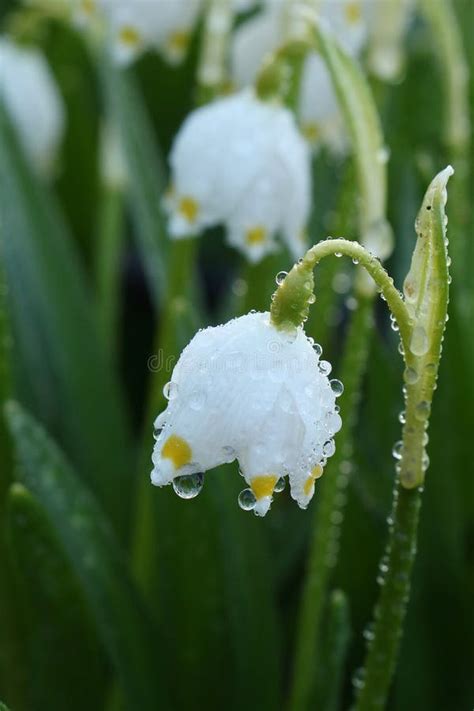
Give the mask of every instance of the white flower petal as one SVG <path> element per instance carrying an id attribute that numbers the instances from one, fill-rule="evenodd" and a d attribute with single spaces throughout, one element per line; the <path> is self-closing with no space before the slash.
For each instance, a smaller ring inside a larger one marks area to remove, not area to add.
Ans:
<path id="1" fill-rule="evenodd" d="M 153 484 L 164 485 L 179 475 L 205 471 L 237 457 L 245 479 L 253 491 L 257 500 L 255 512 L 263 516 L 271 505 L 273 489 L 280 476 L 289 475 L 292 495 L 301 506 L 306 506 L 312 494 L 305 485 L 310 471 L 332 454 L 325 445 L 340 427 L 340 419 L 336 411 L 335 396 L 327 376 L 318 368 L 319 358 L 301 327 L 293 338 L 272 326 L 268 313 L 253 313 L 236 319 L 222 326 L 207 329 L 198 333 L 183 352 L 173 372 L 168 405 L 155 424 L 162 429 L 156 441 L 153 456 Z"/>
<path id="2" fill-rule="evenodd" d="M 58 146 L 64 132 L 65 116 L 64 105 L 51 71 L 44 57 L 38 50 L 17 45 L 9 39 L 0 38 L 0 95 L 11 118 L 18 132 L 19 138 L 28 157 L 39 172 L 46 174 L 50 171 Z"/>

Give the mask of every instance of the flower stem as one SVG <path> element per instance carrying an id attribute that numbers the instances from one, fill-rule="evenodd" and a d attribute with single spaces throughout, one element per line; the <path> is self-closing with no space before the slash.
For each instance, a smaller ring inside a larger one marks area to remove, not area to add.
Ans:
<path id="1" fill-rule="evenodd" d="M 355 682 L 359 692 L 355 711 L 379 711 L 385 707 L 387 694 L 394 671 L 410 589 L 411 573 L 416 552 L 417 527 L 421 502 L 421 488 L 409 490 L 398 482 L 394 493 L 392 513 L 390 519 L 389 539 L 386 555 L 381 565 L 381 575 L 379 580 L 382 587 L 378 603 L 375 609 L 375 623 L 365 665 L 365 671 Z"/>
<path id="2" fill-rule="evenodd" d="M 225 86 L 227 78 L 226 65 L 228 44 L 233 18 L 233 12 L 230 0 L 208 0 L 208 6 L 204 24 L 201 53 L 197 72 L 198 86 L 198 104 L 204 104 L 214 99 Z"/>
<path id="3" fill-rule="evenodd" d="M 297 630 L 294 677 L 289 707 L 292 711 L 302 711 L 308 707 L 314 681 L 314 672 L 322 661 L 319 654 L 318 641 L 329 581 L 336 559 L 337 550 L 346 498 L 345 492 L 351 471 L 352 435 L 360 395 L 361 383 L 364 374 L 368 354 L 369 336 L 373 321 L 373 296 L 361 297 L 352 318 L 344 349 L 344 354 L 340 372 L 344 387 L 344 392 L 340 399 L 341 416 L 345 425 L 338 436 L 336 453 L 329 462 L 322 482 L 318 505 L 314 516 L 313 531 Z"/>

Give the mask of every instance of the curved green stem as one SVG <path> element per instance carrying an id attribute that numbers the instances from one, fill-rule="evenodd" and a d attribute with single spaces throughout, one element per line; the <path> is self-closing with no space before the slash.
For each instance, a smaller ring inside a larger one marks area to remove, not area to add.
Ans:
<path id="1" fill-rule="evenodd" d="M 312 247 L 303 258 L 291 271 L 274 294 L 271 310 L 272 323 L 279 329 L 291 329 L 297 327 L 307 316 L 309 305 L 308 297 L 312 294 L 312 272 L 315 266 L 324 258 L 328 256 L 347 256 L 364 268 L 372 278 L 385 300 L 399 327 L 401 339 L 406 353 L 410 352 L 411 327 L 409 314 L 401 294 L 394 286 L 393 281 L 377 258 L 357 242 L 344 239 L 327 239 Z"/>

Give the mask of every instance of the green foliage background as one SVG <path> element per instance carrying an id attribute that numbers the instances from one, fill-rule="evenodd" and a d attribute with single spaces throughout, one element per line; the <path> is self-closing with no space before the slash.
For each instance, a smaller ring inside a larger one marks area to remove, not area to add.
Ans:
<path id="1" fill-rule="evenodd" d="M 166 156 L 180 123 L 194 105 L 198 31 L 187 63 L 175 70 L 151 53 L 123 76 L 102 59 L 94 63 L 78 33 L 52 21 L 37 36 L 49 58 L 68 106 L 67 132 L 52 189 L 37 184 L 24 160 L 9 122 L 0 111 L 0 202 L 2 258 L 0 292 L 0 390 L 3 401 L 14 399 L 0 425 L 0 697 L 14 711 L 81 709 L 283 709 L 292 673 L 295 622 L 314 515 L 299 511 L 285 494 L 279 496 L 266 520 L 258 520 L 236 507 L 240 483 L 234 464 L 207 475 L 204 493 L 191 503 L 177 499 L 171 490 L 156 490 L 147 484 L 152 443 L 151 415 L 163 406 L 161 388 L 169 376 L 148 370 L 148 359 L 159 348 L 175 356 L 199 326 L 215 323 L 248 308 L 268 308 L 275 272 L 291 265 L 284 252 L 251 269 L 223 243 L 220 229 L 194 243 L 169 246 L 158 201 L 167 181 Z M 411 600 L 389 709 L 396 711 L 462 711 L 472 708 L 474 655 L 474 497 L 471 441 L 474 424 L 473 331 L 468 308 L 474 298 L 472 230 L 473 154 L 470 148 L 467 210 L 453 213 L 456 175 L 450 184 L 449 233 L 454 258 L 463 253 L 462 264 L 453 263 L 453 298 L 430 430 L 430 465 L 426 482 Z M 330 585 L 347 596 L 330 598 L 327 617 L 338 622 L 321 630 L 321 668 L 315 670 L 314 709 L 348 708 L 351 696 L 351 673 L 363 662 L 363 636 L 377 593 L 377 566 L 384 549 L 394 473 L 390 451 L 400 432 L 402 366 L 384 305 L 379 302 L 355 436 L 354 463 L 337 563 Z M 408 38 L 408 60 L 405 80 L 393 87 L 372 84 L 391 154 L 389 169 L 389 216 L 397 241 L 389 269 L 400 286 L 416 239 L 412 224 L 430 177 L 452 159 L 443 139 L 444 100 L 434 39 L 419 21 Z M 117 330 L 110 341 L 104 337 L 96 275 L 100 229 L 106 196 L 99 179 L 99 127 L 106 114 L 118 121 L 133 173 L 125 204 Z M 325 264 L 317 273 L 320 286 L 309 329 L 338 371 L 348 315 L 345 296 L 334 295 Z M 323 152 L 315 160 L 313 242 L 327 236 L 349 168 Z M 473 6 L 470 0 L 455 3 L 471 68 L 471 100 L 474 94 Z M 349 646 L 339 678 L 333 667 L 332 651 Z M 249 290 L 243 299 L 231 289 L 236 279 L 248 279 Z M 356 236 L 352 205 L 339 220 Z M 182 281 L 187 263 L 195 264 L 193 280 Z M 352 269 L 337 262 L 331 271 Z M 318 304 L 333 303 L 327 312 Z"/>

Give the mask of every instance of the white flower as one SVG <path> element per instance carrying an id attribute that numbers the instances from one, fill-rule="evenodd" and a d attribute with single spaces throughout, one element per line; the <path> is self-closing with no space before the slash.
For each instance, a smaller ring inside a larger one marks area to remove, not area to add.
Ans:
<path id="1" fill-rule="evenodd" d="M 339 111 L 337 100 L 328 71 L 322 59 L 314 52 L 307 58 L 303 73 L 298 112 L 303 132 L 310 143 L 315 146 L 322 142 L 339 151 L 345 147 L 343 124 Z M 237 86 L 241 87 L 252 83 L 265 57 L 280 46 L 288 39 L 287 30 L 289 21 L 287 4 L 270 2 L 263 12 L 242 25 L 235 33 L 231 58 L 233 78 Z M 352 56 L 356 56 L 362 48 L 367 37 L 366 3 L 355 0 L 323 0 L 318 7 L 318 16 L 329 27 L 345 50 Z"/>
<path id="2" fill-rule="evenodd" d="M 257 261 L 275 249 L 274 239 L 277 232 L 281 234 L 296 259 L 304 252 L 304 230 L 310 209 L 310 162 L 307 146 L 298 131 L 292 113 L 280 105 L 261 101 L 249 90 L 227 98 L 220 99 L 191 113 L 178 133 L 171 152 L 172 188 L 166 204 L 171 213 L 170 232 L 173 237 L 195 235 L 204 228 L 221 223 L 227 227 L 228 241 L 243 252 L 252 261 Z"/>
<path id="3" fill-rule="evenodd" d="M 169 399 L 168 406 L 155 422 L 156 441 L 152 458 L 154 466 L 151 477 L 153 484 L 162 486 L 172 482 L 176 492 L 187 498 L 199 493 L 202 483 L 202 472 L 237 458 L 243 476 L 250 488 L 240 495 L 241 508 L 253 508 L 258 515 L 265 515 L 271 504 L 274 489 L 281 490 L 281 478 L 289 476 L 292 497 L 304 509 L 314 494 L 314 481 L 322 474 L 326 459 L 334 453 L 333 435 L 342 427 L 335 401 L 343 389 L 339 381 L 329 381 L 330 364 L 320 360 L 321 348 L 314 345 L 300 326 L 293 337 L 271 325 L 269 313 L 251 313 L 219 326 L 198 332 L 181 355 L 166 390 Z"/>
<path id="4" fill-rule="evenodd" d="M 64 131 L 65 113 L 63 102 L 50 69 L 44 57 L 38 50 L 17 45 L 8 38 L 2 37 L 0 41 L 0 97 L 17 132 L 25 153 L 39 173 L 47 174 L 51 169 L 56 152 Z"/>
<path id="5" fill-rule="evenodd" d="M 110 38 L 115 58 L 120 63 L 129 63 L 145 50 L 153 47 L 159 50 L 169 62 L 176 63 L 182 60 L 187 51 L 191 33 L 201 8 L 201 0 L 126 0 L 100 0 L 100 6 L 108 21 Z"/>
<path id="6" fill-rule="evenodd" d="M 373 9 L 369 14 L 369 31 L 368 64 L 371 71 L 382 80 L 392 81 L 398 78 L 402 72 L 404 59 L 403 45 L 404 37 L 414 13 L 415 0 L 387 0 L 383 3 L 374 0 L 370 0 Z"/>

